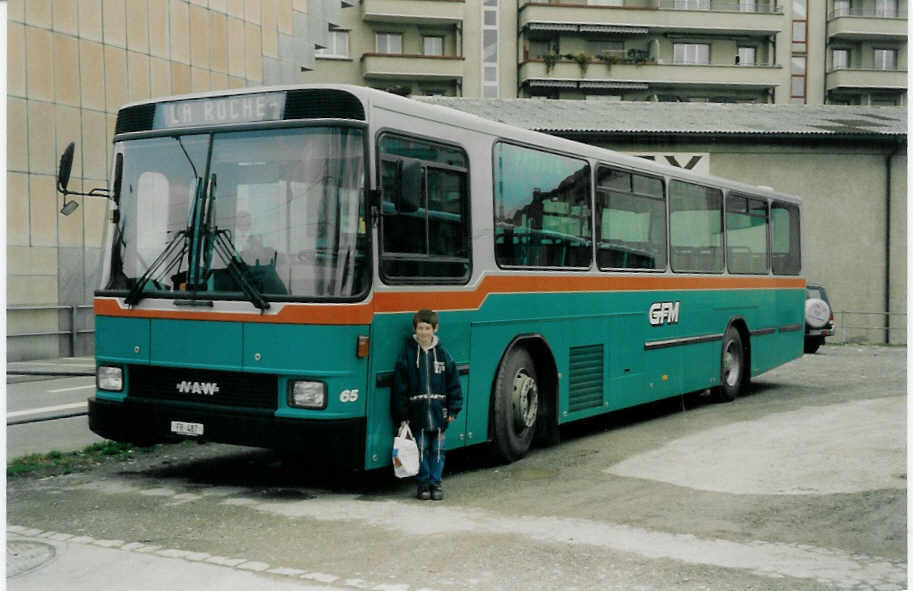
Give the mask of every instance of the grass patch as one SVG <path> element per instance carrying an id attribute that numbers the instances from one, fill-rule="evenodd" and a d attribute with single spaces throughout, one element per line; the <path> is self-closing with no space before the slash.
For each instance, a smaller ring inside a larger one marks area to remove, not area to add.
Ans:
<path id="1" fill-rule="evenodd" d="M 43 454 L 32 454 L 13 459 L 7 466 L 7 477 L 30 476 L 37 476 L 41 477 L 71 473 L 89 469 L 100 464 L 112 461 L 125 461 L 130 459 L 138 453 L 148 453 L 160 446 L 154 446 L 146 448 L 137 447 L 131 444 L 106 441 L 88 446 L 81 451 L 67 452 L 53 451 Z"/>

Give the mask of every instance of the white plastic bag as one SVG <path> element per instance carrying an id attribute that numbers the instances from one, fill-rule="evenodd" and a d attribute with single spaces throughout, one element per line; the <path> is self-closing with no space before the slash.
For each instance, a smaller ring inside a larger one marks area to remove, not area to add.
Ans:
<path id="1" fill-rule="evenodd" d="M 419 454 L 416 442 L 410 429 L 408 423 L 403 423 L 394 439 L 392 454 L 395 476 L 399 478 L 404 478 L 415 476 L 419 470 Z"/>

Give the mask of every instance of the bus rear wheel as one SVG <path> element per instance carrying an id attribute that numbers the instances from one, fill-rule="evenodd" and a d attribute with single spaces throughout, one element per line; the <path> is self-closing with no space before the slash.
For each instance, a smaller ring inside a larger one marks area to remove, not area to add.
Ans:
<path id="1" fill-rule="evenodd" d="M 503 359 L 496 378 L 493 405 L 494 451 L 497 458 L 507 463 L 523 458 L 527 453 L 534 437 L 540 409 L 540 398 L 535 365 L 532 357 L 524 347 L 517 347 L 510 350 Z"/>
<path id="2" fill-rule="evenodd" d="M 734 327 L 730 326 L 726 330 L 723 336 L 721 354 L 720 377 L 720 385 L 716 392 L 717 399 L 722 402 L 730 402 L 736 398 L 746 380 L 745 354 L 740 333 Z"/>

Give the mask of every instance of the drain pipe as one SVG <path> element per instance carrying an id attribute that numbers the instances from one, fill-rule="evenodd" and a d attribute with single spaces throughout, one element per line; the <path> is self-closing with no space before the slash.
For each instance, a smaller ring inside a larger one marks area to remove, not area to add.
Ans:
<path id="1" fill-rule="evenodd" d="M 892 219 L 891 212 L 892 170 L 892 159 L 898 152 L 900 148 L 900 142 L 895 142 L 893 151 L 887 155 L 885 162 L 885 171 L 886 175 L 885 190 L 885 279 L 884 308 L 885 312 L 884 327 L 884 344 L 890 344 L 891 308 L 891 223 Z"/>

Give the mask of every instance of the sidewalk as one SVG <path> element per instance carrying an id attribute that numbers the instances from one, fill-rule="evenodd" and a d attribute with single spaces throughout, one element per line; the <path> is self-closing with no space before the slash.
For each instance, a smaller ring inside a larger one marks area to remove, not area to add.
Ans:
<path id="1" fill-rule="evenodd" d="M 82 357 L 71 357 L 23 361 L 9 361 L 5 369 L 7 373 L 7 383 L 15 383 L 56 378 L 72 374 L 85 375 L 95 375 L 95 359 L 91 355 Z"/>
<path id="2" fill-rule="evenodd" d="M 136 543 L 128 544 L 118 540 L 98 540 L 50 532 L 30 532 L 24 535 L 16 531 L 25 529 L 13 527 L 7 535 L 7 588 L 11 591 L 44 591 L 50 589 L 66 589 L 70 591 L 99 591 L 128 589 L 132 591 L 191 590 L 195 591 L 260 590 L 267 588 L 273 591 L 323 591 L 340 589 L 307 582 L 308 573 L 298 570 L 271 567 L 265 564 L 159 548 Z"/>

